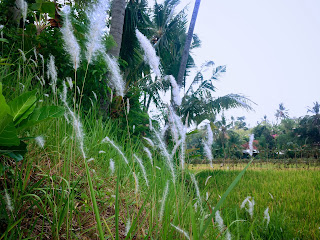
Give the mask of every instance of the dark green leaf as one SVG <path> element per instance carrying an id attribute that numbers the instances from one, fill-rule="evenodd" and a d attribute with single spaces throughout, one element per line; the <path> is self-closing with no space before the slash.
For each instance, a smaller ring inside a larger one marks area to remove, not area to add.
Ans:
<path id="1" fill-rule="evenodd" d="M 6 154 L 7 155 L 13 158 L 17 161 L 21 161 L 22 160 L 24 155 L 26 154 L 27 150 L 27 144 L 22 141 L 19 142 L 21 143 L 17 146 L 5 147 L 7 146 L 0 146 L 0 153 Z"/>
<path id="2" fill-rule="evenodd" d="M 13 122 L 12 116 L 11 116 L 7 114 L 0 118 L 0 146 L 18 146 L 20 141 L 18 138 L 16 129 Z"/>
<path id="3" fill-rule="evenodd" d="M 0 38 L 0 42 L 10 43 L 9 42 L 8 40 L 4 38 Z"/>
<path id="4" fill-rule="evenodd" d="M 42 121 L 52 118 L 60 117 L 64 115 L 65 110 L 63 107 L 57 106 L 43 106 L 45 107 L 36 108 L 30 116 L 22 122 L 21 123 L 18 127 L 18 130 L 24 128 L 29 127 L 33 125 L 37 124 Z"/>
<path id="5" fill-rule="evenodd" d="M 10 106 L 11 110 L 11 114 L 15 125 L 19 124 L 22 120 L 27 118 L 33 111 L 35 107 L 35 104 L 37 99 L 35 93 L 36 95 L 36 90 L 33 91 L 24 93 L 13 100 L 8 104 Z"/>

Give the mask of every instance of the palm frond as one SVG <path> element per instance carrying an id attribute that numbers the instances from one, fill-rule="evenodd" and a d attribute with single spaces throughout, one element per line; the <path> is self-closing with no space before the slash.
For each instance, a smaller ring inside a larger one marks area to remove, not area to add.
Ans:
<path id="1" fill-rule="evenodd" d="M 214 108 L 217 113 L 221 112 L 223 110 L 227 110 L 233 108 L 243 108 L 247 110 L 251 110 L 252 111 L 253 109 L 250 104 L 255 104 L 255 103 L 246 97 L 238 94 L 230 94 L 220 97 L 217 98 L 209 102 L 209 105 L 213 108 Z"/>

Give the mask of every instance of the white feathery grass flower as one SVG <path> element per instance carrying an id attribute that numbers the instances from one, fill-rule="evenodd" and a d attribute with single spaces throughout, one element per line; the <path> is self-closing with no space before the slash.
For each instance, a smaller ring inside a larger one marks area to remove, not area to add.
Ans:
<path id="1" fill-rule="evenodd" d="M 81 92 L 79 86 L 76 86 L 77 91 L 80 96 Z"/>
<path id="2" fill-rule="evenodd" d="M 155 74 L 159 77 L 161 77 L 161 73 L 159 68 L 160 64 L 160 59 L 156 54 L 156 52 L 149 40 L 148 40 L 146 36 L 144 36 L 137 28 L 136 30 L 136 35 L 141 47 L 143 49 L 146 62 L 147 62 Z"/>
<path id="3" fill-rule="evenodd" d="M 137 194 L 139 190 L 139 182 L 137 177 L 134 171 L 133 174 L 135 182 L 135 194 Z"/>
<path id="4" fill-rule="evenodd" d="M 159 148 L 166 160 L 167 166 L 169 167 L 172 177 L 173 182 L 175 185 L 175 177 L 176 179 L 175 172 L 174 165 L 173 165 L 171 156 L 168 151 L 167 148 L 167 147 L 160 135 L 157 131 L 154 131 L 154 132 L 159 144 L 158 145 Z"/>
<path id="5" fill-rule="evenodd" d="M 93 90 L 92 92 L 96 101 L 98 101 L 98 99 L 96 94 Z"/>
<path id="6" fill-rule="evenodd" d="M 165 134 L 169 127 L 169 125 L 166 125 L 162 128 L 161 133 L 161 137 L 164 138 Z"/>
<path id="7" fill-rule="evenodd" d="M 143 137 L 148 143 L 151 147 L 154 147 L 155 146 L 153 142 L 150 138 L 144 137 Z"/>
<path id="8" fill-rule="evenodd" d="M 109 160 L 109 165 L 112 176 L 113 175 L 115 171 L 115 163 L 112 158 Z"/>
<path id="9" fill-rule="evenodd" d="M 87 160 L 88 163 L 95 160 L 93 159 L 95 158 L 91 158 Z"/>
<path id="10" fill-rule="evenodd" d="M 39 147 L 44 148 L 45 142 L 44 137 L 42 136 L 37 136 L 35 139 L 35 140 Z"/>
<path id="11" fill-rule="evenodd" d="M 203 145 L 203 147 L 205 154 L 209 161 L 211 169 L 212 167 L 213 169 L 213 158 L 211 148 L 208 144 L 204 142 Z"/>
<path id="12" fill-rule="evenodd" d="M 159 219 L 161 223 L 163 217 L 165 205 L 166 200 L 168 195 L 169 189 L 169 180 L 167 180 L 165 189 L 163 193 L 163 196 L 161 201 L 161 205 Z"/>
<path id="13" fill-rule="evenodd" d="M 94 104 L 91 98 L 89 96 L 89 99 L 91 103 L 92 107 L 94 107 Z"/>
<path id="14" fill-rule="evenodd" d="M 170 112 L 169 120 L 171 128 L 172 134 L 175 139 L 176 145 L 180 141 L 180 149 L 181 147 L 180 156 L 180 164 L 182 169 L 184 169 L 185 161 L 185 145 L 187 128 L 183 123 L 181 119 L 175 112 L 172 107 L 169 107 L 169 114 Z"/>
<path id="15" fill-rule="evenodd" d="M 146 172 L 145 168 L 141 159 L 136 156 L 136 154 L 134 154 L 134 156 L 136 160 L 140 166 L 141 170 L 143 174 L 143 176 L 145 180 L 147 186 L 149 187 L 149 183 Z"/>
<path id="16" fill-rule="evenodd" d="M 66 5 L 67 6 L 64 6 L 62 10 L 64 13 L 64 20 L 63 25 L 61 29 L 62 36 L 64 43 L 64 47 L 65 49 L 71 57 L 72 61 L 73 67 L 76 71 L 80 64 L 80 52 L 81 50 L 77 40 L 75 36 L 74 35 L 72 24 L 70 19 L 70 15 L 71 11 L 70 6 Z"/>
<path id="17" fill-rule="evenodd" d="M 213 143 L 213 134 L 210 124 L 208 124 L 207 127 L 207 143 L 210 147 Z"/>
<path id="18" fill-rule="evenodd" d="M 206 201 L 208 201 L 209 197 L 209 193 L 207 191 L 206 193 Z"/>
<path id="19" fill-rule="evenodd" d="M 157 166 L 156 165 L 156 169 L 161 170 L 161 168 Z"/>
<path id="20" fill-rule="evenodd" d="M 110 86 L 115 90 L 117 95 L 123 97 L 124 97 L 125 93 L 125 83 L 121 74 L 119 66 L 116 59 L 114 57 L 110 56 L 107 54 L 103 54 L 105 60 L 109 68 L 110 74 Z"/>
<path id="21" fill-rule="evenodd" d="M 31 58 L 29 60 L 36 66 L 34 67 L 38 67 L 38 65 L 36 61 Z"/>
<path id="22" fill-rule="evenodd" d="M 51 85 L 54 95 L 56 92 L 57 76 L 56 66 L 55 65 L 55 60 L 54 56 L 50 54 L 48 64 L 47 66 L 48 70 L 48 75 L 51 79 L 50 85 Z"/>
<path id="23" fill-rule="evenodd" d="M 207 127 L 207 141 L 202 143 L 204 144 L 203 145 L 205 154 L 209 161 L 211 168 L 213 168 L 213 157 L 211 149 L 211 147 L 213 143 L 213 134 L 210 124 L 208 124 Z"/>
<path id="24" fill-rule="evenodd" d="M 65 112 L 64 115 L 65 119 L 68 124 L 70 124 L 70 120 L 67 112 Z"/>
<path id="25" fill-rule="evenodd" d="M 125 236 L 127 236 L 129 232 L 131 227 L 131 223 L 129 217 L 127 220 L 126 227 Z"/>
<path id="26" fill-rule="evenodd" d="M 40 53 L 38 54 L 41 60 L 42 64 L 42 77 L 43 79 L 45 74 L 44 71 L 45 73 L 45 68 L 44 59 L 43 55 L 41 55 Z"/>
<path id="27" fill-rule="evenodd" d="M 179 227 L 174 225 L 171 223 L 170 224 L 171 226 L 175 228 L 178 232 L 182 233 L 188 240 L 190 240 L 189 234 L 185 231 Z"/>
<path id="28" fill-rule="evenodd" d="M 84 159 L 86 159 L 86 155 L 84 149 L 84 135 L 82 125 L 80 121 L 78 116 L 71 110 L 66 100 L 67 96 L 67 92 L 68 91 L 64 90 L 63 94 L 60 95 L 60 97 L 62 101 L 67 109 L 73 120 L 73 124 L 78 142 L 80 150 Z M 64 81 L 63 84 L 63 88 L 66 89 L 66 86 Z"/>
<path id="29" fill-rule="evenodd" d="M 116 144 L 107 136 L 101 141 L 103 142 L 107 142 L 111 144 L 118 152 L 122 157 L 126 164 L 128 164 L 128 161 L 124 154 Z"/>
<path id="30" fill-rule="evenodd" d="M 254 134 L 251 134 L 249 137 L 249 154 L 252 158 L 253 152 L 253 148 Z"/>
<path id="31" fill-rule="evenodd" d="M 10 196 L 7 191 L 7 189 L 3 189 L 5 190 L 5 200 L 7 208 L 8 211 L 12 212 L 14 209 L 12 205 L 11 197 Z"/>
<path id="32" fill-rule="evenodd" d="M 41 86 L 45 86 L 44 85 L 41 79 L 37 76 L 35 76 L 37 80 L 38 80 L 41 85 Z"/>
<path id="33" fill-rule="evenodd" d="M 149 159 L 152 166 L 153 166 L 153 160 L 152 155 L 150 151 L 147 147 L 143 147 L 143 148 L 147 155 Z"/>
<path id="34" fill-rule="evenodd" d="M 109 7 L 109 1 L 107 0 L 98 0 L 98 2 L 92 6 L 91 10 L 88 12 L 89 26 L 89 30 L 86 37 L 87 38 L 86 49 L 86 57 L 89 64 L 91 63 L 93 59 L 99 51 L 103 50 L 104 52 L 104 47 L 102 42 L 102 38 L 105 33 L 105 29 L 107 16 L 106 10 L 107 11 Z"/>
<path id="35" fill-rule="evenodd" d="M 175 79 L 172 75 L 168 75 L 170 76 L 167 76 L 167 80 L 168 78 L 172 87 L 172 94 L 174 103 L 178 106 L 180 106 L 182 102 L 182 100 L 180 94 L 180 89 Z"/>
<path id="36" fill-rule="evenodd" d="M 253 198 L 251 196 L 248 196 L 242 203 L 240 207 L 241 209 L 244 208 L 245 208 L 245 209 L 249 214 L 252 219 L 253 215 L 253 214 L 255 202 Z M 248 202 L 248 207 L 249 208 L 245 207 Z M 250 200 L 251 198 L 253 199 L 251 200 Z"/>
<path id="37" fill-rule="evenodd" d="M 273 195 L 269 192 L 270 197 L 273 199 L 274 199 Z"/>
<path id="38" fill-rule="evenodd" d="M 225 230 L 225 238 L 227 240 L 231 240 L 231 235 L 228 229 L 226 229 L 226 232 L 225 229 L 227 227 L 224 224 L 223 220 L 220 214 L 220 210 L 216 211 L 215 216 L 215 220 L 218 225 L 219 231 L 222 234 Z"/>
<path id="39" fill-rule="evenodd" d="M 19 51 L 24 62 L 26 61 L 26 57 L 24 52 L 20 49 L 17 50 Z"/>
<path id="40" fill-rule="evenodd" d="M 223 220 L 220 214 L 220 212 L 218 209 L 215 214 L 215 221 L 218 225 L 219 231 L 221 233 L 224 231 L 225 227 Z"/>
<path id="41" fill-rule="evenodd" d="M 20 85 L 22 89 L 20 90 L 23 92 L 25 88 L 25 85 L 19 82 L 19 86 Z"/>
<path id="42" fill-rule="evenodd" d="M 269 212 L 269 208 L 268 206 L 264 212 L 264 220 L 268 221 L 267 222 L 267 227 L 270 221 L 270 216 L 268 210 Z"/>
<path id="43" fill-rule="evenodd" d="M 197 200 L 197 202 L 200 206 L 201 211 L 203 212 L 202 202 L 200 193 L 197 181 L 196 180 L 194 174 L 190 173 L 190 176 L 196 190 Z"/>
<path id="44" fill-rule="evenodd" d="M 16 2 L 15 2 L 17 7 L 20 11 L 22 15 L 23 19 L 23 22 L 27 21 L 26 20 L 28 8 L 28 5 L 26 1 L 22 0 L 16 0 Z"/>
<path id="45" fill-rule="evenodd" d="M 130 101 L 128 97 L 126 101 L 127 105 L 127 110 L 126 108 L 127 112 L 127 116 L 129 114 L 130 110 Z"/>
<path id="46" fill-rule="evenodd" d="M 150 131 L 153 131 L 152 119 L 149 117 L 149 127 Z"/>
<path id="47" fill-rule="evenodd" d="M 173 158 L 177 150 L 180 146 L 182 142 L 183 141 L 179 140 L 178 141 L 174 146 L 171 152 L 171 158 Z"/>
<path id="48" fill-rule="evenodd" d="M 62 84 L 63 86 L 63 90 L 61 95 L 60 96 L 62 102 L 65 103 L 67 100 L 67 87 L 65 83 L 65 82 L 64 80 Z"/>
<path id="49" fill-rule="evenodd" d="M 71 91 L 73 87 L 73 82 L 71 77 L 67 77 L 66 80 L 70 89 Z"/>
<path id="50" fill-rule="evenodd" d="M 227 229 L 225 236 L 225 239 L 227 240 L 231 240 L 232 239 L 230 231 Z"/>
<path id="51" fill-rule="evenodd" d="M 102 150 L 101 151 L 100 149 L 99 154 L 105 154 L 106 152 Z"/>
<path id="52" fill-rule="evenodd" d="M 206 186 L 209 180 L 212 176 L 210 176 L 212 175 L 208 176 L 205 182 L 205 186 Z"/>
<path id="53" fill-rule="evenodd" d="M 34 56 L 36 61 L 38 61 L 38 59 L 36 47 L 34 47 L 33 50 Z M 1 24 L 0 26 L 0 32 L 1 30 Z"/>

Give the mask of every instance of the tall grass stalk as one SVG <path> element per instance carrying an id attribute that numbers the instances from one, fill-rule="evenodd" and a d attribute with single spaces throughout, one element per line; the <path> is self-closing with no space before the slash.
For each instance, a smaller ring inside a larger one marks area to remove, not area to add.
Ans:
<path id="1" fill-rule="evenodd" d="M 89 168 L 88 163 L 86 159 L 86 155 L 84 149 L 84 145 L 83 141 L 84 137 L 82 126 L 82 125 L 79 119 L 75 114 L 70 108 L 66 100 L 67 99 L 66 94 L 66 86 L 65 81 L 63 86 L 64 88 L 63 96 L 62 94 L 61 99 L 63 103 L 64 103 L 70 115 L 72 116 L 73 120 L 73 125 L 75 129 L 76 135 L 79 143 L 79 147 L 83 158 L 83 160 L 85 167 L 87 179 L 87 181 L 89 185 L 90 194 L 97 225 L 99 236 L 101 240 L 104 239 L 104 234 L 102 228 L 102 223 L 101 223 L 99 211 L 95 195 L 92 181 Z"/>
<path id="2" fill-rule="evenodd" d="M 136 156 L 136 154 L 134 154 L 134 157 L 140 166 L 141 170 L 142 170 L 143 176 L 145 180 L 147 187 L 149 187 L 149 182 L 148 180 L 146 171 L 142 161 L 139 157 Z"/>

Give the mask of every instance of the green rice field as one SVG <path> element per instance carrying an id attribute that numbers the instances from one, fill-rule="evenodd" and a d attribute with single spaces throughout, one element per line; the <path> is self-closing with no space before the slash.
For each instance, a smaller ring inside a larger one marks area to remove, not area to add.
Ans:
<path id="1" fill-rule="evenodd" d="M 263 169 L 253 165 L 247 171 L 236 187 L 227 198 L 224 206 L 224 210 L 232 220 L 236 218 L 232 215 L 238 214 L 238 219 L 242 218 L 247 221 L 263 221 L 263 212 L 269 206 L 270 222 L 277 231 L 285 232 L 284 237 L 290 239 L 320 239 L 320 172 L 317 170 L 306 170 L 299 168 L 279 169 L 265 165 Z M 218 201 L 219 197 L 224 193 L 233 180 L 239 173 L 239 169 L 244 166 L 237 166 L 234 171 L 231 166 L 227 165 L 220 169 L 221 166 L 217 164 L 212 171 L 209 165 L 190 165 L 188 168 L 197 173 L 200 188 L 209 193 L 209 202 L 213 203 Z M 255 202 L 254 211 L 254 216 L 252 219 L 246 215 L 244 209 L 240 210 L 240 203 L 248 196 L 253 197 Z M 246 222 L 240 222 L 240 224 L 246 224 Z M 204 184 L 207 179 L 207 185 Z"/>

